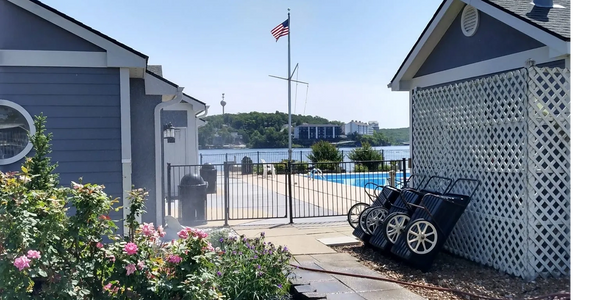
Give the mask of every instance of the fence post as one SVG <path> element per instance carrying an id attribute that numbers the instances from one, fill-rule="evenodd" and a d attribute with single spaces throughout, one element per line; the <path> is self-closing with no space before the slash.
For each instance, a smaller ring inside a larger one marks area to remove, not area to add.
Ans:
<path id="1" fill-rule="evenodd" d="M 293 224 L 293 200 L 292 195 L 291 166 L 291 162 L 289 159 L 287 162 L 287 181 L 288 195 L 288 199 L 290 223 L 288 224 Z"/>
<path id="2" fill-rule="evenodd" d="M 225 222 L 224 226 L 230 226 L 228 225 L 229 215 L 229 165 L 227 161 L 225 161 L 224 164 L 224 216 Z"/>
<path id="3" fill-rule="evenodd" d="M 403 158 L 402 160 L 402 164 L 403 178 L 404 186 L 406 186 L 407 182 L 407 178 L 406 173 L 407 169 L 406 162 L 406 158 Z"/>
<path id="4" fill-rule="evenodd" d="M 229 161 L 228 160 L 228 155 L 229 154 L 225 153 L 225 162 Z"/>
<path id="5" fill-rule="evenodd" d="M 301 165 L 303 162 L 303 153 L 304 152 L 300 151 L 300 161 Z"/>
<path id="6" fill-rule="evenodd" d="M 260 163 L 260 153 L 261 152 L 257 151 L 257 162 L 256 162 L 257 164 Z M 257 165 L 257 175 L 260 175 L 260 170 L 259 166 L 263 166 L 261 165 Z"/>
<path id="7" fill-rule="evenodd" d="M 203 157 L 201 153 L 200 155 L 200 163 L 202 166 L 203 162 Z"/>
<path id="8" fill-rule="evenodd" d="M 171 190 L 171 177 L 172 179 L 171 172 L 171 163 L 167 163 L 167 197 L 168 209 L 167 207 L 168 215 L 171 216 L 172 216 L 171 205 L 172 207 Z"/>

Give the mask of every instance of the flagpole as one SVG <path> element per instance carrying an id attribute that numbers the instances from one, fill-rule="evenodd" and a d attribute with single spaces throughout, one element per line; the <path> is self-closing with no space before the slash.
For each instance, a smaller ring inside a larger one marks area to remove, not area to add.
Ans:
<path id="1" fill-rule="evenodd" d="M 290 14 L 290 10 L 288 7 L 288 151 L 289 161 L 291 164 L 292 156 L 292 149 L 291 126 L 291 122 L 292 124 L 291 117 L 291 48 L 290 37 L 291 33 Z"/>
<path id="2" fill-rule="evenodd" d="M 290 224 L 294 223 L 293 222 L 292 196 L 291 179 L 291 175 L 292 167 L 291 169 L 292 157 L 292 140 L 291 136 L 292 132 L 291 126 L 292 122 L 291 113 L 291 48 L 290 37 L 291 35 L 290 10 L 288 7 L 288 167 L 288 173 L 287 177 L 290 182 L 288 182 L 289 209 L 290 219 Z"/>

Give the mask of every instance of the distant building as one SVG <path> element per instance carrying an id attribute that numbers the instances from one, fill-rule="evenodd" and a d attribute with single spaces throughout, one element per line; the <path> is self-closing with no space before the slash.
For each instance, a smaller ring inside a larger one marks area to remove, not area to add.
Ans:
<path id="1" fill-rule="evenodd" d="M 375 131 L 379 130 L 379 125 L 377 121 L 370 121 L 367 123 L 359 121 L 353 120 L 352 121 L 346 124 L 345 125 L 345 134 L 348 135 L 355 133 L 362 135 L 372 135 Z"/>
<path id="2" fill-rule="evenodd" d="M 370 128 L 372 129 L 373 133 L 378 131 L 379 129 L 379 125 L 378 121 L 369 121 L 368 123 Z"/>
<path id="3" fill-rule="evenodd" d="M 341 126 L 332 124 L 302 124 L 294 128 L 294 138 L 300 140 L 332 140 L 338 138 L 343 134 Z"/>

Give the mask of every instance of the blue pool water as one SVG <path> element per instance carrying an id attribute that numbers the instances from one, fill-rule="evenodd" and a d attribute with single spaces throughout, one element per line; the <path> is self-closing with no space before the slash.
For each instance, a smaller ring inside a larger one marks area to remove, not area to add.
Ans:
<path id="1" fill-rule="evenodd" d="M 327 174 L 323 174 L 322 177 L 320 175 L 316 175 L 314 179 L 318 179 L 344 184 L 360 187 L 364 187 L 367 182 L 372 182 L 378 185 L 388 185 L 389 173 L 385 172 L 380 172 L 376 173 L 347 173 Z M 402 181 L 404 176 L 402 172 L 396 172 L 396 177 L 395 179 L 397 183 Z M 410 175 L 409 173 L 406 173 L 406 178 L 408 179 Z M 369 188 L 374 188 L 375 186 L 369 184 Z"/>

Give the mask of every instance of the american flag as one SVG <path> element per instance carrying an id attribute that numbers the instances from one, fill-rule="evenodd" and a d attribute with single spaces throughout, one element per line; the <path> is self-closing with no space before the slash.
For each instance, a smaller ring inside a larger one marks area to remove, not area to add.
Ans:
<path id="1" fill-rule="evenodd" d="M 271 30 L 272 35 L 276 38 L 276 41 L 281 37 L 289 34 L 289 20 L 290 19 L 286 20 Z"/>

